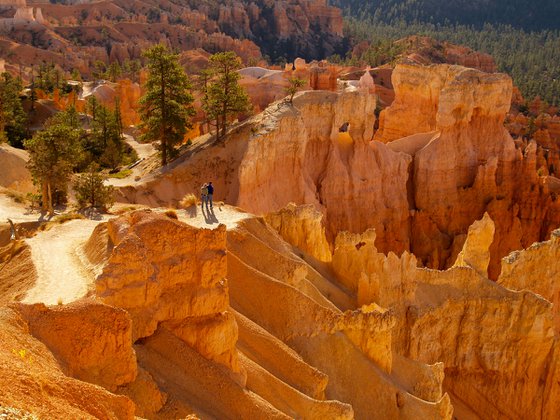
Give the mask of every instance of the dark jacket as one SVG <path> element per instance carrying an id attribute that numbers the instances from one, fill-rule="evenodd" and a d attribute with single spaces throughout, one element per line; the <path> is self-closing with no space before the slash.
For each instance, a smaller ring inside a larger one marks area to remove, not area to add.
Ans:
<path id="1" fill-rule="evenodd" d="M 208 194 L 213 194 L 214 190 L 214 187 L 212 185 L 208 185 L 207 187 L 208 191 Z"/>

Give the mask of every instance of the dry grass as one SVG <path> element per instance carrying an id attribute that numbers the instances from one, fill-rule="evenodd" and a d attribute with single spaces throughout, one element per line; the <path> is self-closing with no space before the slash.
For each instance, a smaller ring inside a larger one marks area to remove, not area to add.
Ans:
<path id="1" fill-rule="evenodd" d="M 109 178 L 123 179 L 126 178 L 132 174 L 132 170 L 130 169 L 124 169 L 116 173 L 106 175 Z"/>
<path id="2" fill-rule="evenodd" d="M 53 218 L 52 222 L 60 224 L 62 224 L 68 221 L 78 219 L 85 219 L 87 218 L 83 215 L 78 213 L 72 212 L 70 213 L 65 213 L 57 216 Z"/>
<path id="3" fill-rule="evenodd" d="M 25 196 L 22 194 L 12 190 L 6 189 L 5 188 L 4 192 L 6 196 L 7 196 L 17 203 L 21 204 L 25 203 Z"/>
<path id="4" fill-rule="evenodd" d="M 145 207 L 138 205 L 139 206 L 130 205 L 132 206 L 127 206 L 121 207 L 114 209 L 112 209 L 110 214 L 117 215 L 121 215 L 125 213 L 143 208 Z"/>
<path id="5" fill-rule="evenodd" d="M 164 214 L 168 217 L 172 219 L 178 219 L 177 212 L 176 214 L 175 210 L 169 209 L 170 210 L 166 210 Z"/>
<path id="6" fill-rule="evenodd" d="M 179 205 L 180 208 L 184 208 L 184 209 L 188 208 L 192 206 L 196 206 L 197 204 L 197 198 L 194 194 L 190 193 L 186 194 L 180 202 Z"/>

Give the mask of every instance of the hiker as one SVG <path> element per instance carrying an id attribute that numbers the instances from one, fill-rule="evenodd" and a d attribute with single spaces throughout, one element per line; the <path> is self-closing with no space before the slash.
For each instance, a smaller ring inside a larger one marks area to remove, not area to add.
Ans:
<path id="1" fill-rule="evenodd" d="M 204 207 L 205 203 L 207 206 L 208 194 L 208 184 L 206 183 L 204 183 L 201 188 L 201 206 Z"/>
<path id="2" fill-rule="evenodd" d="M 209 182 L 207 186 L 207 207 L 209 202 L 210 206 L 211 210 L 213 207 L 213 198 L 214 188 L 212 184 L 212 182 Z"/>

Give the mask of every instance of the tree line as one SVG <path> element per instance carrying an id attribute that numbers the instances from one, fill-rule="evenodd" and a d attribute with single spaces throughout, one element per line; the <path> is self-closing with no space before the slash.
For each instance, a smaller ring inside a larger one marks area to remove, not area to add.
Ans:
<path id="1" fill-rule="evenodd" d="M 551 105 L 560 106 L 560 30 L 527 31 L 506 25 L 486 24 L 479 28 L 463 25 L 433 24 L 420 22 L 410 23 L 403 20 L 388 23 L 369 17 L 362 19 L 350 17 L 345 20 L 345 32 L 355 43 L 365 40 L 370 41 L 378 50 L 369 50 L 369 56 L 364 57 L 364 63 L 374 66 L 392 61 L 398 51 L 391 47 L 394 41 L 411 35 L 425 35 L 435 39 L 469 47 L 476 51 L 488 53 L 494 58 L 499 71 L 509 74 L 528 102 L 538 96 Z"/>
<path id="2" fill-rule="evenodd" d="M 342 8 L 347 15 L 363 20 L 372 18 L 379 22 L 393 25 L 402 21 L 408 24 L 423 23 L 440 24 L 448 26 L 461 25 L 471 26 L 480 29 L 484 24 L 501 25 L 507 25 L 529 31 L 539 31 L 545 29 L 560 29 L 560 3 L 556 0 L 536 0 L 529 2 L 524 0 L 384 0 L 330 0 L 329 4 Z"/>

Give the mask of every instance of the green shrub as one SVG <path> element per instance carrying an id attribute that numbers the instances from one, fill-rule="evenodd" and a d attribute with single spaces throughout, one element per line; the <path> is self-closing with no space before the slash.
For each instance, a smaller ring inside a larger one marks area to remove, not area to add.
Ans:
<path id="1" fill-rule="evenodd" d="M 74 184 L 74 188 L 80 208 L 90 207 L 93 208 L 98 208 L 102 210 L 106 210 L 112 206 L 114 202 L 113 195 L 113 187 L 104 185 L 104 177 L 97 172 L 95 166 L 90 165 L 87 172 L 79 175 L 78 176 Z"/>

